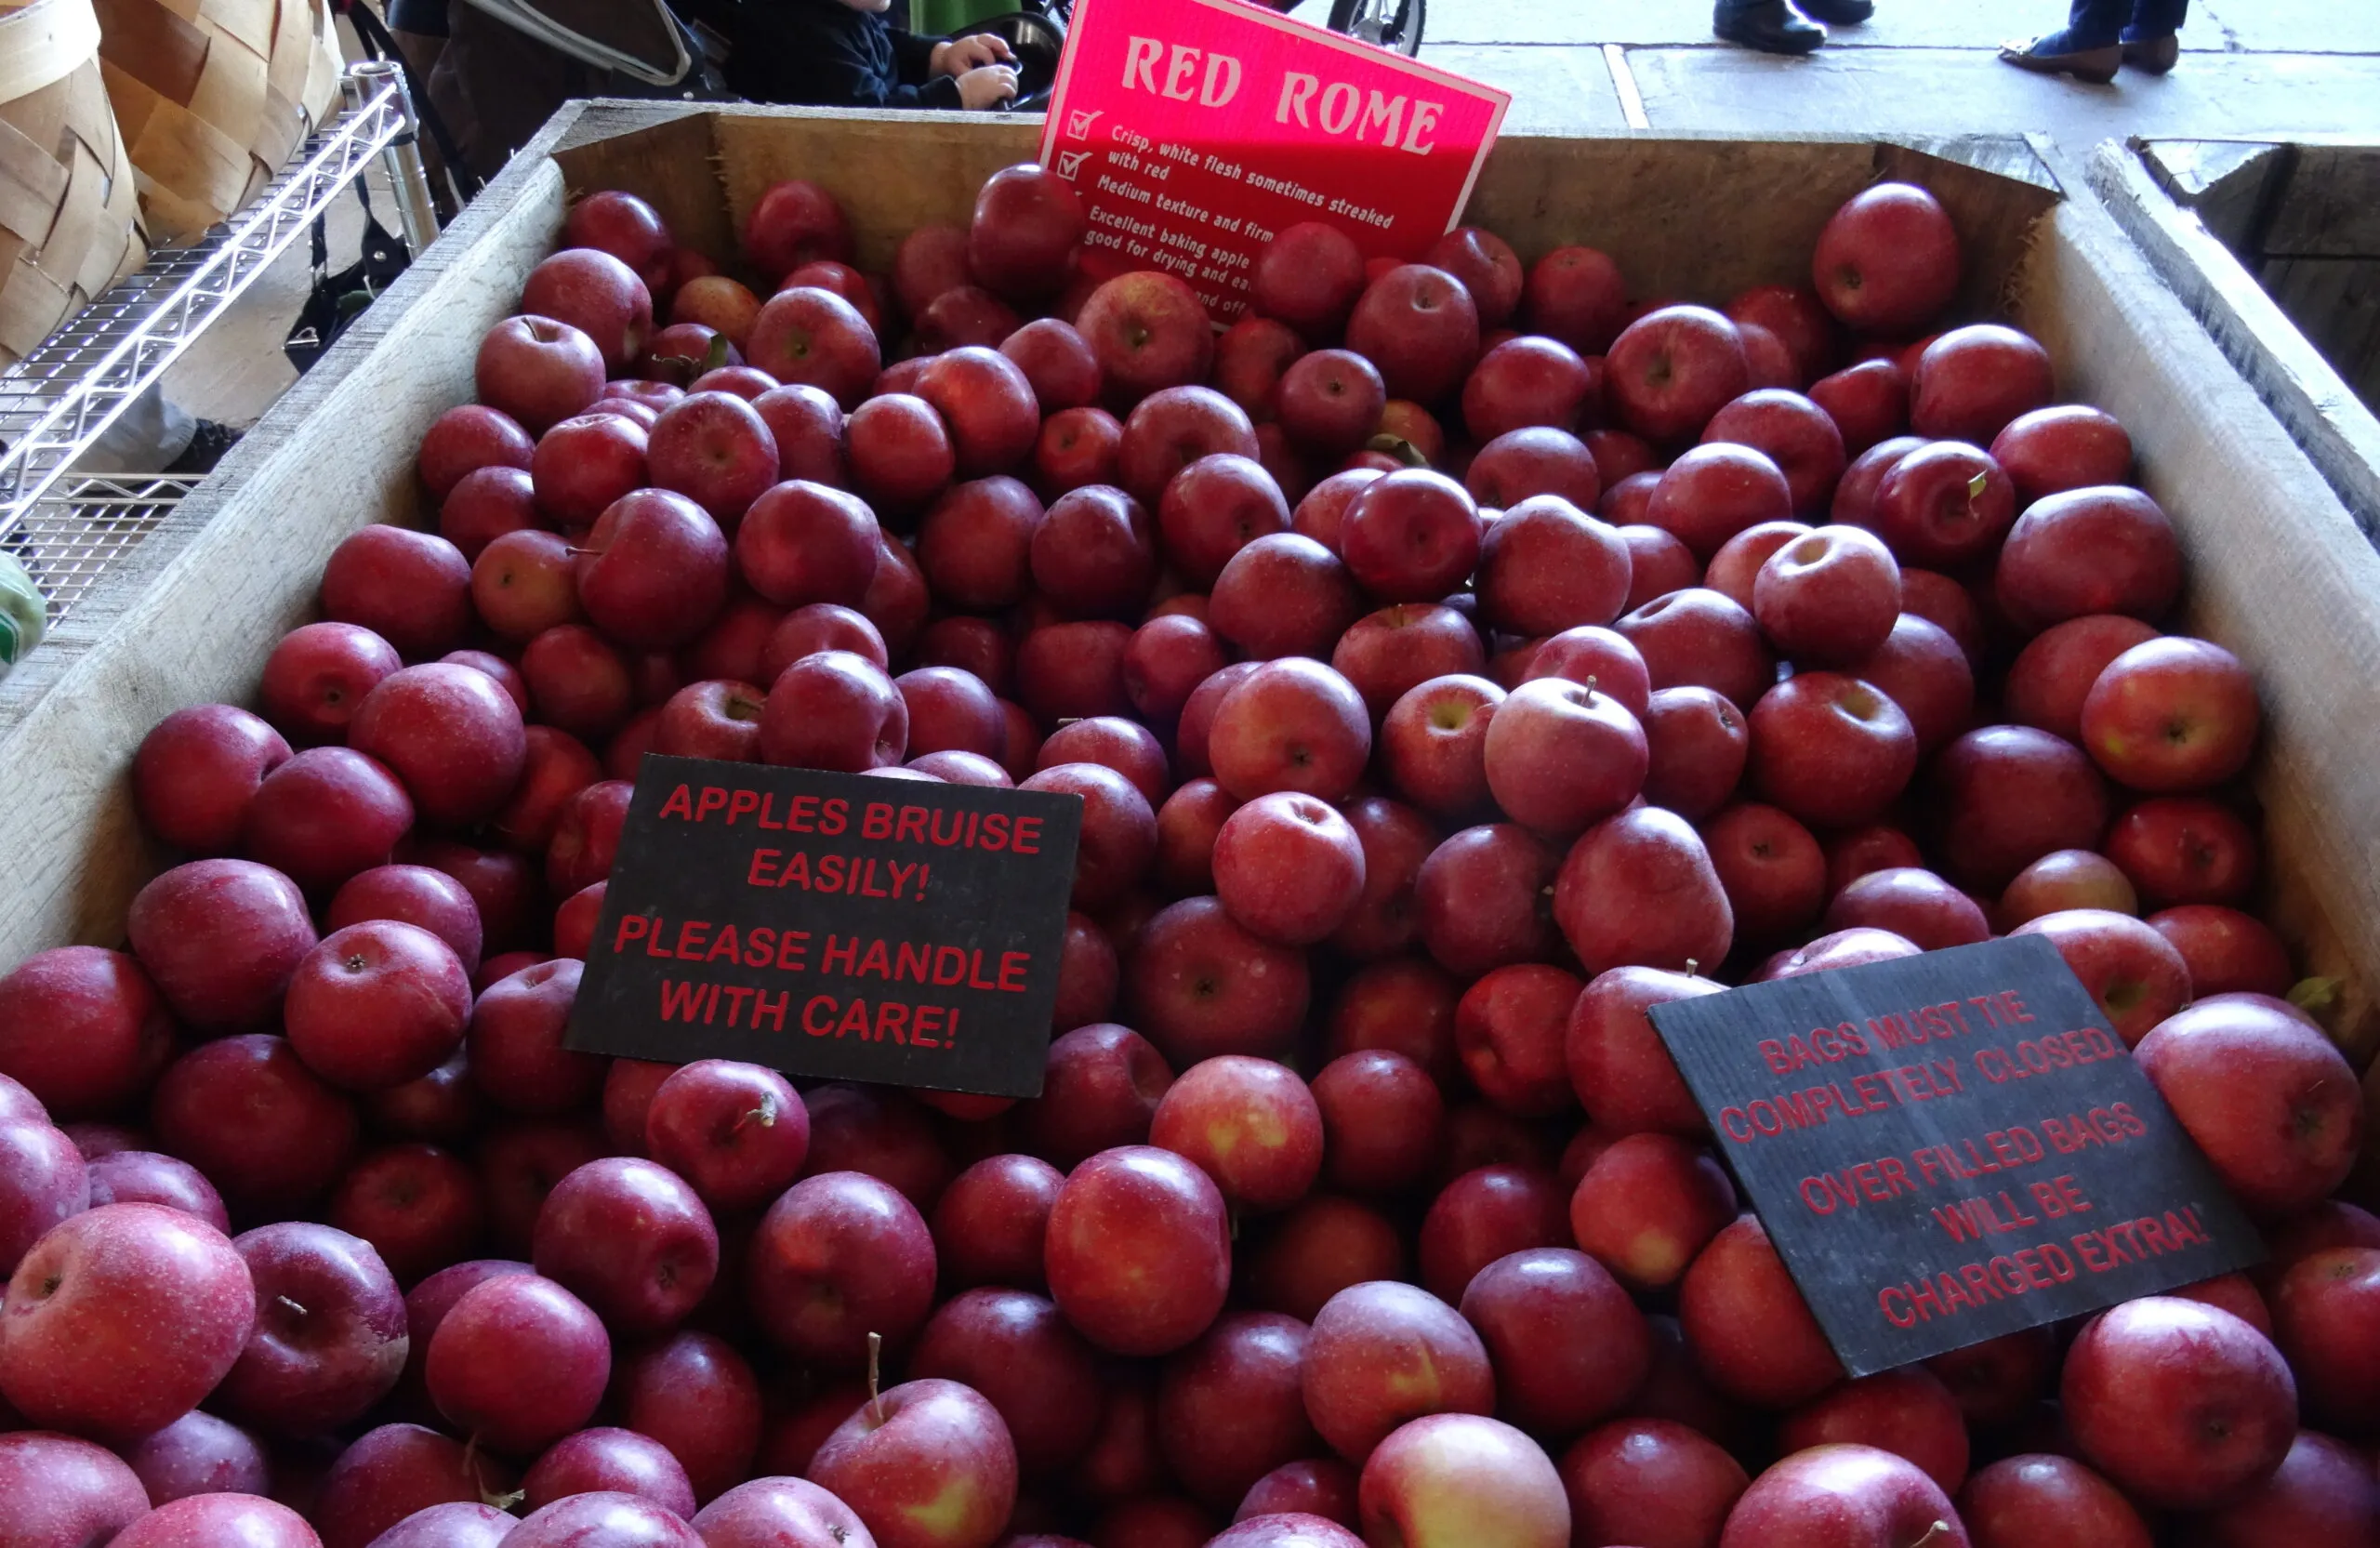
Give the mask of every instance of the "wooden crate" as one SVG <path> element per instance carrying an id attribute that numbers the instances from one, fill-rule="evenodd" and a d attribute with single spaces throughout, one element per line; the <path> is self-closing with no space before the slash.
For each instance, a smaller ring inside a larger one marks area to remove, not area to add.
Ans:
<path id="1" fill-rule="evenodd" d="M 1506 137 L 1483 172 L 1470 214 L 1534 256 L 1561 242 L 1586 242 L 1611 252 L 1640 293 L 1721 297 L 1752 283 L 1803 278 L 1816 232 L 1842 200 L 1881 175 L 1916 179 L 1938 193 L 1960 228 L 1971 263 L 1962 310 L 2008 312 L 2052 352 L 2065 394 L 2107 407 L 2135 434 L 2149 490 L 2173 516 L 2191 561 L 2191 627 L 2230 645 L 2256 668 L 2270 719 L 2255 780 L 2266 810 L 2272 910 L 2308 969 L 2341 980 L 2330 1025 L 2363 1065 L 2375 1041 L 2371 986 L 2380 984 L 2380 768 L 2366 751 L 2373 684 L 2380 681 L 2380 557 L 2297 446 L 2096 201 L 2064 196 L 2046 145 L 2010 139 L 1894 144 L 1828 135 L 1773 140 L 1586 134 Z M 410 464 L 419 434 L 439 411 L 469 397 L 474 341 L 514 305 L 523 274 L 550 245 L 573 192 L 621 187 L 653 200 L 684 240 L 719 254 L 768 182 L 796 174 L 824 182 L 850 209 L 866 265 L 882 265 L 900 234 L 921 221 L 963 221 L 984 175 L 1034 154 L 1038 126 L 1032 119 L 592 102 L 567 108 L 147 543 L 0 687 L 0 851 L 14 862 L 17 885 L 0 917 L 0 964 L 62 941 L 117 942 L 127 899 L 156 865 L 135 824 L 123 775 L 140 736 L 167 710 L 205 700 L 249 701 L 272 642 L 312 611 L 321 566 L 338 540 L 365 523 L 423 516 Z"/>
<path id="2" fill-rule="evenodd" d="M 2089 181 L 2234 364 L 2294 435 L 2369 535 L 2380 542 L 2380 146 L 2347 143 L 2156 139 L 2101 146 L 2086 169 Z"/>

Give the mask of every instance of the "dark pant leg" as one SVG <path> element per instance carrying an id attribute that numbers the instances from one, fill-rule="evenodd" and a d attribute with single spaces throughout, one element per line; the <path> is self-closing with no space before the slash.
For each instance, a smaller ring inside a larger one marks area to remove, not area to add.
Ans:
<path id="1" fill-rule="evenodd" d="M 2132 7 L 2130 22 L 2122 33 L 2125 39 L 2135 41 L 2149 41 L 2175 36 L 2183 26 L 2188 0 L 2136 0 Z"/>
<path id="2" fill-rule="evenodd" d="M 2134 0 L 2072 0 L 2063 51 L 2111 46 L 2119 42 L 2122 32 L 2134 10 Z"/>

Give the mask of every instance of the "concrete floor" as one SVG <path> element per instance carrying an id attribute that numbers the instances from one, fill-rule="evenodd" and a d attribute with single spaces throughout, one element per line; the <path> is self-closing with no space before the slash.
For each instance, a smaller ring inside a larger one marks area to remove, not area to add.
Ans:
<path id="1" fill-rule="evenodd" d="M 2061 21 L 2060 0 L 1882 0 L 1871 24 L 1839 30 L 1829 46 L 1808 60 L 1778 60 L 1721 45 L 1710 36 L 1710 0 L 1429 0 L 1423 57 L 1514 92 L 1513 130 L 1570 127 L 1770 131 L 1822 126 L 1880 133 L 2045 132 L 2076 155 L 2103 139 L 2132 135 L 2332 137 L 2380 142 L 2380 0 L 2200 0 L 2186 24 L 2182 65 L 2162 80 L 2127 72 L 2108 87 L 2033 75 L 1997 64 L 1990 52 L 2003 37 L 2046 30 Z M 307 290 L 303 243 L 285 257 L 168 377 L 170 390 L 197 412 L 234 423 L 251 422 L 293 378 L 279 345 Z M 352 201 L 343 201 L 332 222 L 334 268 L 352 260 L 357 220 Z M 1308 0 L 1299 15 L 1322 11 L 1322 0 Z"/>

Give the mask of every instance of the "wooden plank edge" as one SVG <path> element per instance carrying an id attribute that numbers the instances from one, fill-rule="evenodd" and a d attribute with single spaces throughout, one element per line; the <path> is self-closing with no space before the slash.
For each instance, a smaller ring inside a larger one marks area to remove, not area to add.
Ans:
<path id="1" fill-rule="evenodd" d="M 2231 253 L 2191 212 L 2174 205 L 2130 150 L 2111 143 L 2100 145 L 2088 161 L 2085 180 L 2124 233 L 2144 252 L 2188 311 L 2292 435 L 2371 538 L 2380 542 L 2380 422 Z"/>
<path id="2" fill-rule="evenodd" d="M 2235 650 L 2257 672 L 2267 728 L 2252 779 L 2266 810 L 2267 874 L 2277 880 L 2270 898 L 2306 966 L 2347 980 L 2325 1025 L 2359 1064 L 2370 1058 L 2380 1034 L 2371 1006 L 2380 981 L 2380 765 L 2370 757 L 2368 732 L 2380 668 L 2380 555 L 2310 457 L 2220 351 L 2099 200 L 2077 197 L 2054 213 L 2030 261 L 2019 320 L 2048 345 L 2065 375 L 2062 392 L 2109 408 L 2132 432 L 2149 492 L 2173 514 L 2188 560 L 2189 610 L 2181 624 Z M 2273 542 L 2270 531 L 2283 523 L 2295 530 L 2293 541 Z"/>

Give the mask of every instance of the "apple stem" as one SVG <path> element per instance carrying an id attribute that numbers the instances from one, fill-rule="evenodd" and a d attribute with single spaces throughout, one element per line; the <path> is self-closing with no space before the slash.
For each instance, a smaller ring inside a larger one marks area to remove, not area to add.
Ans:
<path id="1" fill-rule="evenodd" d="M 879 1392 L 881 1335 L 874 1330 L 867 1334 L 868 1346 L 867 1383 L 870 1395 L 869 1405 L 871 1422 L 880 1427 L 884 1422 L 881 1407 L 881 1396 Z"/>
<path id="2" fill-rule="evenodd" d="M 280 1303 L 285 1306 L 299 1316 L 309 1316 L 307 1307 L 284 1294 L 275 1296 Z"/>
<path id="3" fill-rule="evenodd" d="M 763 1098 L 760 1105 L 740 1116 L 730 1133 L 739 1133 L 748 1125 L 756 1123 L 764 1128 L 773 1127 L 775 1121 L 775 1105 L 773 1098 Z"/>
<path id="4" fill-rule="evenodd" d="M 1911 1548 L 1925 1548 L 1938 1539 L 1950 1536 L 1951 1532 L 1950 1525 L 1946 1521 L 1937 1519 L 1929 1528 L 1924 1535 L 1911 1544 Z"/>
<path id="5" fill-rule="evenodd" d="M 1686 972 L 1688 976 L 1699 976 L 1699 960 L 1694 959 L 1688 959 L 1686 964 Z"/>

